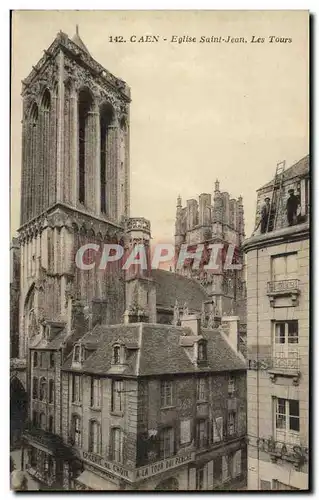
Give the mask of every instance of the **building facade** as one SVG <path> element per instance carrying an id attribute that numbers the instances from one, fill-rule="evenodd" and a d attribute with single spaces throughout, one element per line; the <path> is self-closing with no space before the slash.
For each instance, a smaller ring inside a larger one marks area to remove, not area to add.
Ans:
<path id="1" fill-rule="evenodd" d="M 232 343 L 237 334 L 238 318 L 226 318 L 223 327 L 215 331 L 202 327 L 197 316 L 189 315 L 181 318 L 181 326 L 140 323 L 113 325 L 99 325 L 72 344 L 72 349 L 67 351 L 62 347 L 60 334 L 50 341 L 39 357 L 41 346 L 31 352 L 32 407 L 34 417 L 24 452 L 25 468 L 44 485 L 53 489 L 76 490 L 188 490 L 237 489 L 246 485 L 246 367 L 242 355 L 235 350 Z M 54 380 L 58 385 L 57 368 L 61 378 L 60 388 L 53 389 Z M 64 360 L 61 371 L 61 354 L 64 349 Z"/>
<path id="2" fill-rule="evenodd" d="M 175 228 L 175 246 L 177 256 L 180 251 L 181 245 L 188 245 L 190 251 L 199 244 L 203 244 L 205 248 L 205 255 L 198 269 L 193 268 L 191 263 L 186 262 L 181 269 L 177 269 L 177 272 L 198 280 L 212 299 L 215 307 L 221 315 L 239 315 L 244 336 L 246 320 L 246 290 L 244 268 L 244 261 L 241 246 L 245 237 L 244 230 L 244 213 L 242 196 L 237 199 L 231 198 L 228 192 L 221 191 L 219 181 L 216 179 L 213 200 L 211 194 L 203 193 L 199 196 L 199 202 L 195 199 L 187 200 L 187 206 L 183 208 L 180 196 L 177 201 Z M 219 243 L 223 245 L 223 250 L 221 254 L 218 269 L 204 271 L 203 266 L 208 263 L 210 254 L 208 246 L 213 243 Z M 242 269 L 234 270 L 225 268 L 225 256 L 229 246 L 234 246 L 234 254 L 233 263 L 242 264 Z"/>
<path id="3" fill-rule="evenodd" d="M 307 489 L 308 485 L 309 371 L 309 216 L 310 212 L 309 197 L 309 156 L 284 171 L 282 188 L 278 187 L 277 206 L 273 207 L 277 214 L 277 224 L 269 231 L 261 234 L 259 230 L 243 243 L 247 258 L 247 308 L 249 312 L 247 328 L 248 368 L 247 376 L 248 452 L 248 489 L 259 490 L 282 490 Z M 257 221 L 260 215 L 260 205 L 265 198 L 273 199 L 274 180 L 258 191 Z M 298 206 L 293 220 L 289 214 L 288 196 L 295 192 L 298 196 Z"/>

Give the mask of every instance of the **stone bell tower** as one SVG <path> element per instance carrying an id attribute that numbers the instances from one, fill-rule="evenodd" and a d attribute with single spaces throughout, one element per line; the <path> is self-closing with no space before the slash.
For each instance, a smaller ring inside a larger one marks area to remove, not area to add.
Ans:
<path id="1" fill-rule="evenodd" d="M 111 323 L 120 322 L 124 313 L 125 285 L 120 266 L 110 272 L 98 271 L 97 266 L 84 271 L 75 266 L 75 257 L 79 248 L 87 243 L 95 243 L 101 246 L 105 243 L 121 243 L 123 236 L 124 224 L 129 215 L 129 116 L 130 90 L 126 83 L 113 75 L 93 59 L 77 30 L 72 40 L 61 31 L 24 81 L 22 90 L 23 108 L 22 133 L 21 216 L 19 231 L 21 254 L 20 305 L 20 338 L 19 357 L 25 357 L 29 339 L 34 336 L 43 335 L 46 323 L 55 320 L 67 324 L 75 300 L 90 308 L 92 301 L 97 300 L 103 304 L 106 320 Z"/>

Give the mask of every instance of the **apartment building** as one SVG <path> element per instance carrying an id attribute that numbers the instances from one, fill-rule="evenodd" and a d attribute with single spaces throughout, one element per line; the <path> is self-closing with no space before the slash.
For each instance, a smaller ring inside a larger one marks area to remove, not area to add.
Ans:
<path id="1" fill-rule="evenodd" d="M 308 488 L 308 436 L 309 416 L 308 411 L 309 391 L 309 175 L 309 157 L 307 156 L 280 174 L 258 191 L 256 223 L 261 213 L 260 207 L 263 201 L 268 198 L 271 216 L 264 226 L 264 231 L 256 231 L 243 245 L 247 260 L 247 307 L 248 315 L 247 336 L 248 358 L 247 386 L 248 444 L 248 490 L 304 490 Z M 294 200 L 292 211 L 289 198 Z"/>

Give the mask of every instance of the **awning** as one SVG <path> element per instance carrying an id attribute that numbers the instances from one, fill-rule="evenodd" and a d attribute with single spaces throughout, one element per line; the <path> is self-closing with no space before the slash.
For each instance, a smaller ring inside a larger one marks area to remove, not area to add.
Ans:
<path id="1" fill-rule="evenodd" d="M 112 491 L 119 490 L 118 485 L 107 480 L 98 475 L 97 475 L 92 472 L 86 470 L 81 473 L 81 475 L 74 480 L 80 483 L 87 487 L 88 489 L 93 490 L 106 491 L 104 490 Z"/>

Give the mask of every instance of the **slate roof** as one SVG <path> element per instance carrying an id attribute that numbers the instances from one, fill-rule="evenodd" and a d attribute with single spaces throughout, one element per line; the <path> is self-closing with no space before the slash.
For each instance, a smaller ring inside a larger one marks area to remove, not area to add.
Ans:
<path id="1" fill-rule="evenodd" d="M 193 336 L 193 332 L 187 327 L 178 327 L 169 325 L 142 323 L 134 323 L 126 325 L 99 325 L 82 337 L 81 344 L 91 346 L 95 343 L 97 350 L 91 352 L 83 363 L 81 372 L 104 375 L 115 373 L 109 371 L 112 367 L 112 347 L 117 341 L 121 341 L 134 348 L 128 350 L 128 358 L 120 375 L 131 377 L 140 376 L 156 376 L 174 374 L 183 374 L 201 372 L 217 372 L 239 370 L 246 370 L 246 365 L 241 355 L 235 352 L 226 339 L 224 333 L 219 330 L 202 329 L 201 334 L 207 341 L 207 361 L 206 365 L 196 366 L 191 360 L 185 348 L 180 345 L 180 336 Z M 72 353 L 63 365 L 63 369 L 69 371 L 80 371 L 72 367 Z"/>
<path id="2" fill-rule="evenodd" d="M 203 302 L 204 302 L 210 299 L 203 287 L 195 280 L 191 278 L 185 277 L 176 273 L 159 269 L 155 269 L 150 273 L 156 284 L 156 302 L 157 308 L 174 308 L 176 300 L 177 299 L 179 306 L 183 307 L 184 303 L 186 302 L 190 312 L 201 312 Z"/>
<path id="3" fill-rule="evenodd" d="M 289 180 L 295 177 L 302 177 L 306 176 L 309 172 L 309 155 L 307 155 L 290 167 L 286 170 L 285 169 L 283 181 L 284 183 Z M 273 185 L 274 179 L 271 180 L 271 181 L 267 183 L 257 190 L 258 191 L 262 190 L 269 187 Z"/>
<path id="4" fill-rule="evenodd" d="M 50 340 L 43 338 L 39 335 L 33 339 L 30 343 L 30 349 L 38 349 L 57 350 L 62 348 L 67 352 L 72 348 L 73 344 L 79 340 L 79 332 L 75 331 L 68 335 L 65 327 L 56 335 Z"/>

